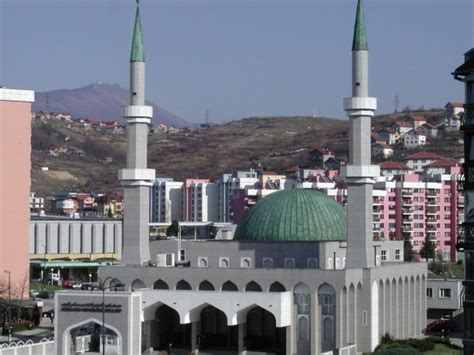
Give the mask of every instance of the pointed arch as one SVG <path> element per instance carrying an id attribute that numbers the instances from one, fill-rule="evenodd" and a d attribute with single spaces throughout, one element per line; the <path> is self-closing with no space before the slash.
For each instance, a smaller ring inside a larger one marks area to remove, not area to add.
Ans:
<path id="1" fill-rule="evenodd" d="M 131 286 L 131 290 L 134 291 L 146 289 L 148 289 L 148 288 L 144 282 L 140 279 L 136 279 L 132 282 Z"/>
<path id="2" fill-rule="evenodd" d="M 199 285 L 198 290 L 203 291 L 215 291 L 215 288 L 212 283 L 207 280 L 203 280 Z"/>
<path id="3" fill-rule="evenodd" d="M 308 294 L 312 293 L 311 292 L 310 289 L 305 283 L 301 282 L 297 284 L 296 284 L 293 289 L 293 293 Z"/>
<path id="4" fill-rule="evenodd" d="M 116 278 L 112 279 L 109 285 L 109 288 L 112 290 L 116 291 L 120 290 L 124 290 L 125 286 L 125 284 L 120 280 Z"/>
<path id="5" fill-rule="evenodd" d="M 262 292 L 262 289 L 260 285 L 254 281 L 250 281 L 246 286 L 245 289 L 246 292 Z"/>
<path id="6" fill-rule="evenodd" d="M 276 281 L 272 283 L 269 288 L 269 292 L 285 292 L 286 290 L 286 289 L 280 282 Z"/>
<path id="7" fill-rule="evenodd" d="M 153 286 L 153 289 L 168 290 L 169 288 L 168 284 L 164 281 L 161 279 L 160 279 L 156 281 Z"/>
<path id="8" fill-rule="evenodd" d="M 182 279 L 176 285 L 176 290 L 192 290 L 191 285 L 186 281 Z"/>
<path id="9" fill-rule="evenodd" d="M 229 281 L 224 282 L 221 289 L 223 291 L 238 291 L 238 287 L 232 281 L 228 280 Z"/>

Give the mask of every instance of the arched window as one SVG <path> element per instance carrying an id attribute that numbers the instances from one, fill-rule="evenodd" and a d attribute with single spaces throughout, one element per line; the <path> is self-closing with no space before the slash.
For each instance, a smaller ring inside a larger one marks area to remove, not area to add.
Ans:
<path id="1" fill-rule="evenodd" d="M 334 343 L 335 339 L 335 300 L 336 300 L 334 288 L 326 283 L 318 288 L 319 303 L 321 307 L 322 338 L 322 343 Z"/>
<path id="2" fill-rule="evenodd" d="M 229 266 L 229 258 L 227 257 L 220 257 L 219 260 L 219 267 L 224 268 L 228 268 Z"/>
<path id="3" fill-rule="evenodd" d="M 200 291 L 214 291 L 215 289 L 214 287 L 209 281 L 205 280 L 200 283 L 199 288 Z"/>
<path id="4" fill-rule="evenodd" d="M 245 291 L 250 292 L 262 292 L 262 288 L 256 282 L 252 281 L 246 285 Z"/>
<path id="5" fill-rule="evenodd" d="M 333 321 L 332 317 L 324 317 L 323 320 L 323 342 L 329 343 L 333 342 L 334 336 L 333 325 Z"/>
<path id="6" fill-rule="evenodd" d="M 222 291 L 238 291 L 238 289 L 236 285 L 232 282 L 230 281 L 226 281 L 222 286 Z"/>
<path id="7" fill-rule="evenodd" d="M 157 280 L 154 284 L 154 289 L 159 289 L 168 290 L 169 288 L 168 284 L 162 280 L 160 279 L 161 280 Z"/>
<path id="8" fill-rule="evenodd" d="M 304 316 L 300 317 L 299 316 L 298 325 L 298 340 L 301 341 L 307 342 L 308 340 L 308 318 Z"/>
<path id="9" fill-rule="evenodd" d="M 318 266 L 318 262 L 316 258 L 311 258 L 307 259 L 307 268 L 312 269 L 316 269 Z"/>
<path id="10" fill-rule="evenodd" d="M 293 258 L 285 258 L 285 268 L 295 268 L 295 259 Z"/>
<path id="11" fill-rule="evenodd" d="M 263 258 L 262 262 L 263 268 L 269 269 L 273 268 L 273 259 L 271 258 Z"/>
<path id="12" fill-rule="evenodd" d="M 286 290 L 286 289 L 282 284 L 278 282 L 273 282 L 275 283 L 272 283 L 269 289 L 269 292 L 285 292 Z"/>
<path id="13" fill-rule="evenodd" d="M 143 289 L 147 289 L 146 285 L 145 284 L 142 280 L 138 279 L 136 279 L 136 280 L 132 282 L 132 291 L 140 290 Z"/>
<path id="14" fill-rule="evenodd" d="M 207 267 L 208 265 L 208 261 L 207 257 L 199 257 L 198 262 L 198 267 Z"/>
<path id="15" fill-rule="evenodd" d="M 189 283 L 184 280 L 180 280 L 177 284 L 176 286 L 176 290 L 190 290 L 192 289 Z"/>

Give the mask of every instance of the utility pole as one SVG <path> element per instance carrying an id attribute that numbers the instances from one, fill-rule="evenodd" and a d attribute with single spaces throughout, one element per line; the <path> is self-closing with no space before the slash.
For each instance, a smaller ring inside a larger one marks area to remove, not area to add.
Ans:
<path id="1" fill-rule="evenodd" d="M 8 343 L 12 342 L 11 341 L 12 335 L 12 326 L 11 321 L 12 323 L 11 304 L 11 272 L 7 270 L 4 270 L 4 272 L 8 274 Z"/>

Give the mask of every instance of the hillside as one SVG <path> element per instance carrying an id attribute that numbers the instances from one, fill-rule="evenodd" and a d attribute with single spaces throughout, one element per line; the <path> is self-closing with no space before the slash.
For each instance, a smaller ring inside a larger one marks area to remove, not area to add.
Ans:
<path id="1" fill-rule="evenodd" d="M 280 118 L 248 118 L 201 130 L 191 131 L 187 130 L 174 134 L 157 133 L 149 135 L 149 166 L 157 171 L 157 176 L 169 176 L 179 180 L 188 177 L 216 179 L 222 172 L 232 172 L 239 169 L 259 168 L 281 172 L 296 165 L 307 166 L 311 165 L 309 152 L 316 147 L 329 147 L 336 153 L 338 158 L 347 159 L 349 121 L 326 118 L 298 117 L 282 117 Z M 80 189 L 87 191 L 96 190 L 106 191 L 120 188 L 117 178 L 117 171 L 125 165 L 126 135 L 108 135 L 91 130 L 87 131 L 73 130 L 60 121 L 48 121 L 48 123 L 34 122 L 32 139 L 33 149 L 32 190 L 42 194 L 48 194 L 59 189 L 69 188 Z M 462 146 L 458 142 L 460 132 L 451 132 L 428 144 L 424 150 L 437 152 L 448 157 L 453 156 L 462 151 Z M 48 154 L 48 148 L 53 145 L 78 148 L 84 151 L 85 156 L 60 155 L 56 157 Z M 390 122 L 406 114 L 375 117 L 373 121 L 374 130 L 379 130 Z M 442 119 L 442 110 L 415 113 L 425 115 L 434 124 Z M 38 169 L 43 166 L 48 166 L 50 170 L 71 174 L 74 179 L 68 179 L 66 174 L 59 175 L 60 179 L 50 172 L 46 174 Z M 396 152 L 398 157 L 416 152 L 416 150 Z"/>
<path id="2" fill-rule="evenodd" d="M 70 112 L 74 117 L 85 118 L 89 118 L 99 120 L 122 120 L 122 116 L 121 107 L 128 105 L 129 101 L 129 91 L 122 86 L 102 83 L 97 83 L 74 89 L 65 89 L 36 93 L 35 100 L 33 104 L 33 110 L 37 111 L 41 110 L 51 112 Z M 148 101 L 147 104 L 154 108 L 153 124 L 161 123 L 178 127 L 183 127 L 190 126 L 190 123 L 169 112 L 153 103 Z"/>

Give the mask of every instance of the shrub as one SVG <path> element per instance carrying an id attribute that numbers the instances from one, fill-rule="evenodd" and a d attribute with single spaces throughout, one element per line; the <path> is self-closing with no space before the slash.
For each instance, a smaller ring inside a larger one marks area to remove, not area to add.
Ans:
<path id="1" fill-rule="evenodd" d="M 411 338 L 407 340 L 406 339 L 406 343 L 412 347 L 422 352 L 424 352 L 429 351 L 434 349 L 435 345 L 434 343 L 426 339 L 417 339 Z"/>
<path id="2" fill-rule="evenodd" d="M 463 263 L 463 261 L 461 260 L 459 260 L 455 263 L 458 265 L 462 265 Z"/>
<path id="3" fill-rule="evenodd" d="M 391 344 L 384 344 L 378 347 L 374 353 L 374 354 L 379 355 L 419 355 L 423 354 L 419 351 L 415 349 L 410 348 L 405 345 L 395 342 Z"/>

